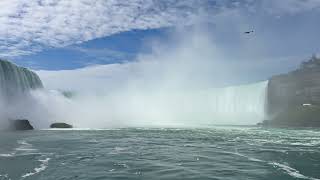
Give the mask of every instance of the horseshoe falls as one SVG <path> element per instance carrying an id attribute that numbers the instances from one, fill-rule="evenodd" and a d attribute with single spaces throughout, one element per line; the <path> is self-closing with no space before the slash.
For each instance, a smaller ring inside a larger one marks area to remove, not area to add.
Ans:
<path id="1" fill-rule="evenodd" d="M 213 119 L 217 119 L 217 123 L 222 124 L 255 124 L 262 121 L 265 116 L 265 108 L 267 97 L 267 81 L 266 81 L 246 85 L 232 86 L 223 88 L 219 88 L 215 89 L 209 91 L 207 97 L 208 101 L 208 107 L 211 112 Z"/>
<path id="2" fill-rule="evenodd" d="M 0 113 L 2 119 L 19 118 L 29 118 L 35 125 L 43 128 L 48 127 L 50 122 L 61 120 L 72 124 L 76 127 L 108 128 L 109 127 L 136 126 L 145 127 L 152 126 L 156 127 L 161 126 L 196 126 L 221 124 L 224 125 L 247 125 L 255 124 L 262 121 L 265 116 L 265 112 L 267 81 L 244 85 L 232 86 L 220 88 L 214 88 L 203 90 L 184 90 L 180 89 L 173 91 L 158 89 L 148 92 L 141 89 L 134 92 L 130 90 L 124 90 L 117 92 L 111 92 L 98 96 L 92 95 L 83 97 L 79 96 L 68 99 L 55 93 L 48 91 L 32 91 L 31 96 L 29 91 L 41 88 L 43 87 L 41 80 L 35 73 L 25 68 L 19 67 L 7 61 L 0 61 L 0 104 L 1 108 Z M 79 110 L 84 114 L 78 114 Z"/>
<path id="3" fill-rule="evenodd" d="M 253 125 L 264 120 L 265 112 L 267 81 L 247 85 L 233 86 L 221 88 L 215 88 L 204 90 L 177 90 L 173 91 L 157 89 L 151 92 L 141 91 L 136 92 L 128 91 L 121 91 L 113 92 L 107 95 L 93 96 L 95 95 L 85 96 L 78 95 L 69 99 L 67 105 L 63 104 L 54 105 L 54 103 L 50 103 L 51 109 L 55 106 L 63 107 L 63 111 L 55 114 L 61 114 L 60 118 L 73 125 L 80 128 L 140 127 L 201 127 L 209 125 Z"/>
<path id="4" fill-rule="evenodd" d="M 191 125 L 211 124 L 228 125 L 252 125 L 262 121 L 265 117 L 265 107 L 267 99 L 267 81 L 264 81 L 251 84 L 225 87 L 223 88 L 213 88 L 208 90 L 188 92 L 182 95 L 178 98 L 172 97 L 170 101 L 174 101 L 177 103 L 166 103 L 168 104 L 172 104 L 166 107 L 172 110 L 178 112 L 176 119 L 180 119 L 182 124 L 187 122 L 191 122 Z"/>

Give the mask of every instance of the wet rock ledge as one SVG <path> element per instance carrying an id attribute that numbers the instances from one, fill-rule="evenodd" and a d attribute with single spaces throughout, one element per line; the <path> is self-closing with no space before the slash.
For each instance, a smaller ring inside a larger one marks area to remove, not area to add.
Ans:
<path id="1" fill-rule="evenodd" d="M 20 130 L 18 131 L 27 130 L 32 130 L 35 128 L 30 124 L 29 120 L 25 119 L 17 119 L 15 120 L 9 120 L 10 124 L 10 129 L 13 130 Z"/>
<path id="2" fill-rule="evenodd" d="M 50 125 L 50 128 L 73 128 L 73 126 L 69 124 L 65 123 L 59 123 L 61 122 L 57 123 L 54 123 Z"/>

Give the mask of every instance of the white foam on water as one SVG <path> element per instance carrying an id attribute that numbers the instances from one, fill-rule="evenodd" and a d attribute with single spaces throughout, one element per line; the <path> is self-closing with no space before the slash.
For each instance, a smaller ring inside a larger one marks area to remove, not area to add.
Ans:
<path id="1" fill-rule="evenodd" d="M 24 140 L 18 140 L 17 143 L 21 145 L 29 146 L 33 146 L 32 145 Z"/>
<path id="2" fill-rule="evenodd" d="M 49 131 L 47 130 L 52 131 L 97 131 L 112 130 L 117 130 L 117 128 L 111 129 L 113 128 L 109 129 L 111 128 L 51 128 L 47 129 L 40 129 L 42 130 Z"/>
<path id="3" fill-rule="evenodd" d="M 99 141 L 95 139 L 92 139 L 87 142 L 94 143 L 98 143 Z"/>
<path id="4" fill-rule="evenodd" d="M 15 153 L 12 153 L 8 154 L 0 154 L 0 157 L 12 157 L 16 154 Z M 1 177 L 1 176 L 0 175 L 0 177 Z"/>
<path id="5" fill-rule="evenodd" d="M 22 155 L 24 155 L 24 151 L 25 152 L 34 152 L 39 150 L 34 148 L 33 149 L 33 145 L 24 140 L 17 140 L 18 147 L 17 147 L 12 150 L 14 151 L 10 153 L 6 153 L 0 154 L 0 157 L 12 157 Z M 22 152 L 23 154 L 21 154 Z"/>
<path id="6" fill-rule="evenodd" d="M 270 162 L 267 164 L 273 165 L 271 166 L 279 168 L 284 171 L 289 175 L 295 178 L 303 179 L 314 180 L 320 180 L 320 179 L 306 176 L 302 174 L 297 170 L 287 165 L 278 163 L 276 162 Z"/>
<path id="7" fill-rule="evenodd" d="M 235 152 L 227 152 L 227 151 L 223 153 L 226 153 L 238 156 L 246 158 L 250 161 L 259 162 L 266 162 L 264 161 L 263 160 L 251 157 L 245 155 L 240 153 L 236 150 Z"/>
<path id="8" fill-rule="evenodd" d="M 303 146 L 308 146 L 313 147 L 311 146 L 316 146 L 320 145 L 320 141 L 318 140 L 314 140 L 310 142 L 296 142 L 290 143 L 290 145 Z"/>
<path id="9" fill-rule="evenodd" d="M 29 143 L 24 140 L 19 140 L 17 141 L 18 147 L 14 148 L 13 151 L 14 152 L 8 153 L 4 153 L 0 154 L 0 157 L 12 157 L 22 155 L 24 154 L 24 152 L 34 152 L 39 150 L 34 148 L 33 148 L 32 144 Z M 23 154 L 21 154 L 22 152 Z"/>
<path id="10" fill-rule="evenodd" d="M 9 178 L 8 174 L 0 174 L 0 179 L 2 177 L 8 180 L 11 180 L 11 178 Z"/>
<path id="11" fill-rule="evenodd" d="M 35 152 L 39 150 L 35 148 L 34 148 L 32 144 L 29 143 L 25 140 L 18 140 L 17 142 L 19 146 L 13 150 L 15 150 L 15 152 L 11 155 L 26 155 L 35 154 Z M 34 168 L 33 171 L 27 173 L 21 176 L 22 179 L 26 178 L 30 176 L 32 176 L 41 172 L 45 170 L 48 166 L 48 165 L 50 158 L 46 157 L 44 159 L 40 159 L 36 160 L 41 163 L 40 164 L 39 166 Z M 40 154 L 42 158 L 43 156 L 44 158 L 45 154 L 36 152 L 36 154 Z"/>
<path id="12" fill-rule="evenodd" d="M 15 148 L 16 151 L 37 151 L 37 149 L 27 148 Z"/>
<path id="13" fill-rule="evenodd" d="M 24 178 L 32 176 L 41 172 L 45 170 L 46 170 L 46 169 L 48 166 L 49 162 L 51 158 L 48 158 L 44 159 L 37 160 L 42 163 L 39 165 L 41 166 L 34 168 L 33 172 L 30 172 L 25 174 L 20 177 L 23 178 Z"/>
<path id="14" fill-rule="evenodd" d="M 33 148 L 32 149 L 33 145 L 24 140 L 19 140 L 16 142 L 20 145 L 18 147 L 14 149 L 15 151 L 14 153 L 8 154 L 0 154 L 0 156 L 5 157 L 10 157 L 22 155 L 21 156 L 34 154 L 41 155 L 41 157 L 45 157 L 44 159 L 40 159 L 36 160 L 41 163 L 40 164 L 39 166 L 34 168 L 33 171 L 27 173 L 21 176 L 22 179 L 32 176 L 41 172 L 47 169 L 49 162 L 51 158 L 47 157 L 44 156 L 49 155 L 51 155 L 51 153 L 36 153 L 33 151 L 38 151 L 38 149 Z M 8 175 L 0 175 L 0 177 L 4 177 L 8 178 Z"/>
<path id="15" fill-rule="evenodd" d="M 278 149 L 274 149 L 260 148 L 259 151 L 266 152 L 275 152 L 284 153 L 288 153 L 288 150 Z M 253 144 L 248 144 L 251 145 Z"/>
<path id="16" fill-rule="evenodd" d="M 129 151 L 126 151 L 130 149 L 130 147 L 114 147 L 112 151 L 108 153 L 111 154 L 117 154 L 126 153 Z"/>
<path id="17" fill-rule="evenodd" d="M 38 149 L 33 148 L 33 145 L 24 140 L 19 140 L 16 142 L 20 145 L 18 147 L 13 150 L 18 151 L 28 152 L 32 151 L 35 152 L 33 151 L 38 151 Z"/>
<path id="18" fill-rule="evenodd" d="M 250 161 L 259 162 L 268 163 L 266 164 L 271 165 L 276 168 L 280 169 L 286 173 L 287 174 L 295 178 L 301 179 L 314 180 L 320 180 L 320 179 L 312 177 L 306 176 L 300 173 L 298 170 L 291 167 L 287 165 L 275 162 L 270 162 L 255 158 L 239 153 L 237 150 L 234 152 L 223 152 L 226 153 L 231 154 L 242 157 L 246 158 Z"/>

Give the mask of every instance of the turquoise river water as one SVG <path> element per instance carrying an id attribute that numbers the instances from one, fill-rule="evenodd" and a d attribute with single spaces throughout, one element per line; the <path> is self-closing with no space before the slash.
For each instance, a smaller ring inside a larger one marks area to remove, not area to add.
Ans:
<path id="1" fill-rule="evenodd" d="M 22 179 L 29 180 L 82 180 L 125 179 L 184 179 L 205 179 L 238 180 L 245 179 L 258 180 L 273 180 L 308 179 L 313 180 L 320 179 L 320 129 L 268 129 L 256 127 L 221 127 L 223 126 L 198 129 L 176 129 L 170 128 L 156 129 L 138 128 L 82 130 L 41 130 L 21 132 L 0 132 L 0 180 L 17 180 Z"/>

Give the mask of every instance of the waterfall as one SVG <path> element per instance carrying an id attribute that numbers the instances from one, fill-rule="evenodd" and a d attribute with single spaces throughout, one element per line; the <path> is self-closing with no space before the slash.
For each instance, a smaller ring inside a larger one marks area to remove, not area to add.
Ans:
<path id="1" fill-rule="evenodd" d="M 16 119 L 32 119 L 34 112 L 39 106 L 35 107 L 35 101 L 30 93 L 30 89 L 31 90 L 39 89 L 43 87 L 42 83 L 39 77 L 33 72 L 25 68 L 17 66 L 10 62 L 2 60 L 0 60 L 0 129 L 8 127 L 9 120 Z"/>
<path id="2" fill-rule="evenodd" d="M 207 127 L 207 125 L 253 125 L 265 119 L 265 111 L 266 97 L 267 81 L 252 84 L 202 90 L 198 89 L 172 90 L 156 89 L 152 91 L 145 90 L 141 91 L 118 91 L 103 95 L 99 94 L 94 94 L 84 95 L 80 93 L 70 99 L 66 98 L 59 93 L 51 93 L 38 96 L 37 99 L 43 105 L 40 107 L 47 106 L 55 117 L 54 119 L 62 120 L 77 127 L 88 128 L 132 127 L 166 127 L 170 126 L 175 127 Z M 44 119 L 53 119 L 49 117 L 41 118 L 40 123 Z"/>
<path id="3" fill-rule="evenodd" d="M 51 122 L 62 121 L 73 125 L 76 127 L 87 127 L 100 128 L 137 126 L 141 127 L 156 126 L 192 126 L 212 124 L 244 125 L 249 124 L 255 124 L 264 120 L 265 112 L 267 81 L 244 85 L 205 89 L 198 88 L 192 89 L 163 89 L 159 88 L 149 89 L 124 89 L 121 91 L 110 91 L 105 94 L 79 94 L 71 98 L 66 98 L 60 93 L 44 90 L 27 92 L 38 88 L 42 88 L 42 83 L 38 76 L 34 73 L 25 68 L 19 67 L 7 61 L 0 61 L 0 117 L 3 121 L 7 121 L 4 119 L 15 119 L 24 118 L 29 119 L 36 128 L 48 128 Z"/>
<path id="4" fill-rule="evenodd" d="M 11 101 L 13 97 L 14 98 L 21 95 L 25 92 L 32 89 L 42 88 L 43 86 L 41 81 L 39 77 L 33 72 L 27 69 L 28 68 L 19 67 L 10 62 L 6 61 L 0 60 L 0 88 L 1 100 L 4 101 Z"/>
<path id="5" fill-rule="evenodd" d="M 261 121 L 265 118 L 265 111 L 267 88 L 267 81 L 252 84 L 236 86 L 227 87 L 223 88 L 218 88 L 207 91 L 208 107 L 212 114 L 213 118 L 231 123 L 236 124 L 254 124 Z"/>
<path id="6" fill-rule="evenodd" d="M 112 126 L 125 125 L 132 126 L 153 126 L 157 127 L 162 126 L 189 126 L 193 127 L 211 125 L 253 125 L 265 119 L 265 109 L 266 99 L 267 81 L 264 81 L 251 84 L 218 88 L 214 88 L 203 90 L 198 89 L 188 90 L 190 89 L 171 91 L 160 89 L 153 92 L 133 92 L 121 93 L 117 95 L 113 94 L 109 96 L 83 99 L 78 101 L 77 97 L 71 100 L 81 105 L 68 112 L 76 112 L 76 109 L 82 109 L 85 113 L 80 116 L 76 113 L 71 115 L 72 119 L 76 119 L 75 123 L 83 127 L 91 126 L 96 127 L 103 127 L 107 125 Z M 86 119 L 91 119 L 88 123 Z"/>
<path id="7" fill-rule="evenodd" d="M 150 105 L 148 107 L 142 106 L 144 111 L 149 112 L 153 112 L 149 110 L 153 106 L 159 114 L 170 114 L 173 120 L 172 121 L 180 124 L 191 125 L 203 125 L 207 124 L 226 125 L 253 125 L 264 120 L 265 118 L 265 112 L 267 85 L 267 81 L 264 81 L 251 84 L 208 89 L 199 91 L 190 91 L 178 92 L 168 95 L 168 94 L 157 97 L 156 102 L 153 97 L 151 100 L 142 99 Z"/>

